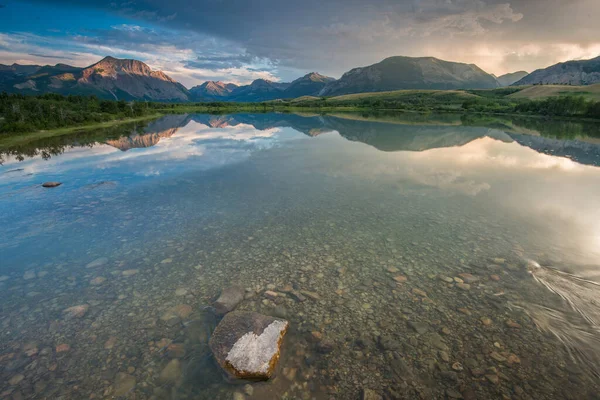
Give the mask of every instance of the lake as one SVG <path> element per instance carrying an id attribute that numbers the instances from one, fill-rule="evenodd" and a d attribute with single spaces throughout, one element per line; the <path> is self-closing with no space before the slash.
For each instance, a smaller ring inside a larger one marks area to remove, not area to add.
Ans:
<path id="1" fill-rule="evenodd" d="M 0 398 L 90 399 L 119 397 L 135 399 L 373 399 L 454 398 L 477 399 L 598 399 L 600 391 L 600 138 L 597 125 L 530 119 L 472 118 L 413 114 L 335 115 L 265 113 L 221 115 L 192 114 L 170 115 L 146 124 L 77 133 L 0 148 L 0 234 L 1 368 Z M 211 306 L 222 290 L 233 285 L 243 286 L 246 297 L 237 308 L 284 318 L 291 323 L 274 376 L 267 382 L 235 382 L 225 379 L 206 344 L 218 321 Z M 63 183 L 54 189 L 40 186 L 47 180 Z"/>

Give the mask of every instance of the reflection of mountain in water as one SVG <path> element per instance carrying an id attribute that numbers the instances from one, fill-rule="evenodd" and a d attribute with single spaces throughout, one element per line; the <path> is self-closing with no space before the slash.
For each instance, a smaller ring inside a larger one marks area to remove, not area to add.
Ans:
<path id="1" fill-rule="evenodd" d="M 488 137 L 508 143 L 515 141 L 540 153 L 569 158 L 582 164 L 600 166 L 600 144 L 571 140 L 562 140 L 539 136 L 504 132 L 499 129 L 483 126 L 410 124 L 373 120 L 355 119 L 337 116 L 268 113 L 269 114 L 237 114 L 219 117 L 207 115 L 192 115 L 190 119 L 208 126 L 216 126 L 215 122 L 207 122 L 207 119 L 216 118 L 220 121 L 219 127 L 232 126 L 240 124 L 248 124 L 260 130 L 278 127 L 289 127 L 313 137 L 329 131 L 336 131 L 344 138 L 370 145 L 382 151 L 423 151 L 438 148 L 461 146 L 483 137 Z"/>
<path id="2" fill-rule="evenodd" d="M 422 151 L 439 148 L 462 146 L 472 141 L 486 136 L 506 142 L 512 142 L 510 136 L 503 132 L 481 127 L 474 127 L 431 125 L 406 125 L 391 123 L 384 123 L 372 121 L 358 121 L 339 118 L 329 118 L 327 122 L 330 128 L 340 133 L 340 135 L 351 141 L 356 141 L 371 145 L 379 150 L 388 152 L 399 151 Z"/>
<path id="3" fill-rule="evenodd" d="M 533 149 L 541 153 L 556 156 L 569 158 L 581 164 L 600 166 L 600 144 L 571 140 L 562 140 L 542 137 L 538 136 L 521 134 L 511 134 L 510 136 L 517 142 L 522 145 Z"/>
<path id="4" fill-rule="evenodd" d="M 195 114 L 171 114 L 154 121 L 143 127 L 130 128 L 127 135 L 120 136 L 107 132 L 101 140 L 95 138 L 103 134 L 97 131 L 91 140 L 81 140 L 85 133 L 80 134 L 66 143 L 67 138 L 61 138 L 59 143 L 53 146 L 52 154 L 60 153 L 55 147 L 62 149 L 66 146 L 89 145 L 96 143 L 104 143 L 124 151 L 135 148 L 147 148 L 155 145 L 161 140 L 173 136 L 179 128 L 186 126 L 192 121 L 216 129 L 236 126 L 242 124 L 249 125 L 259 130 L 288 127 L 312 137 L 331 131 L 335 131 L 348 140 L 364 143 L 382 151 L 390 152 L 399 151 L 424 151 L 432 149 L 462 146 L 479 138 L 488 137 L 508 143 L 515 141 L 540 153 L 569 158 L 582 164 L 600 166 L 600 144 L 573 140 L 563 140 L 540 136 L 516 133 L 507 125 L 496 123 L 492 126 L 486 123 L 464 125 L 462 120 L 457 118 L 451 121 L 430 122 L 423 117 L 415 121 L 400 118 L 414 118 L 414 115 L 388 118 L 384 120 L 356 114 L 340 115 L 298 114 L 286 113 L 240 113 L 227 115 Z M 0 150 L 0 157 L 3 153 L 14 154 L 18 158 L 24 155 L 32 156 L 43 151 L 48 147 L 47 143 L 34 142 L 17 148 Z"/>
<path id="5" fill-rule="evenodd" d="M 187 114 L 172 114 L 151 122 L 140 132 L 133 133 L 129 136 L 121 136 L 120 138 L 112 140 L 107 140 L 106 144 L 119 149 L 125 151 L 135 148 L 145 148 L 155 146 L 162 138 L 168 138 L 175 134 L 180 127 L 185 125 L 189 122 Z"/>

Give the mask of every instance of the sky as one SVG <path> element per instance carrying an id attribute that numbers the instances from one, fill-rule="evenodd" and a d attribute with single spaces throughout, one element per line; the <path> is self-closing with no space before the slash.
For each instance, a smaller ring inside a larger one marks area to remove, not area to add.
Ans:
<path id="1" fill-rule="evenodd" d="M 571 59 L 586 59 L 600 56 L 600 0 L 240 0 L 27 0 L 0 0 L 0 63 L 43 64 L 63 63 L 83 67 L 93 64 L 105 56 L 137 59 L 163 71 L 189 88 L 210 79 L 244 84 L 259 78 L 281 81 L 290 81 L 313 71 L 338 78 L 351 68 L 369 65 L 391 56 L 432 56 L 451 61 L 474 63 L 486 71 L 497 75 L 520 70 L 531 71 Z"/>

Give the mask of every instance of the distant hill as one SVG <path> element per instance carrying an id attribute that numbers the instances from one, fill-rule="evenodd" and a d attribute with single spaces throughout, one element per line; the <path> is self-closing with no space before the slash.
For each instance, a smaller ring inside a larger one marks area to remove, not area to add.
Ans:
<path id="1" fill-rule="evenodd" d="M 315 72 L 312 72 L 291 82 L 289 86 L 284 91 L 282 98 L 288 99 L 306 96 L 317 96 L 323 88 L 329 83 L 334 82 L 335 78 L 328 77 Z"/>
<path id="2" fill-rule="evenodd" d="M 233 90 L 235 90 L 239 86 L 232 83 L 227 83 L 219 81 L 207 81 L 202 84 L 197 86 L 192 87 L 189 91 L 193 101 L 202 101 L 223 100 L 230 96 Z"/>
<path id="3" fill-rule="evenodd" d="M 496 78 L 498 82 L 501 87 L 505 87 L 509 86 L 522 79 L 528 75 L 528 72 L 524 71 L 517 71 L 519 72 L 508 73 L 500 76 Z"/>
<path id="4" fill-rule="evenodd" d="M 126 59 L 118 59 L 111 57 L 106 57 L 100 61 L 86 68 L 75 67 L 63 64 L 58 64 L 54 66 L 6 66 L 0 65 L 0 91 L 17 92 L 28 94 L 52 93 L 82 95 L 95 95 L 101 98 L 124 100 L 181 101 L 186 101 L 190 98 L 187 89 L 160 71 L 154 71 L 147 65 L 141 61 Z"/>
<path id="5" fill-rule="evenodd" d="M 552 97 L 569 95 L 582 96 L 589 100 L 600 101 L 600 82 L 599 84 L 595 84 L 583 86 L 550 85 L 535 85 L 524 88 L 508 96 L 510 98 L 541 99 Z"/>
<path id="6" fill-rule="evenodd" d="M 190 89 L 191 100 L 196 101 L 219 101 L 242 102 L 256 102 L 269 101 L 279 99 L 291 99 L 304 96 L 315 96 L 328 84 L 336 79 L 312 72 L 289 83 L 276 82 L 263 79 L 258 79 L 247 85 L 238 86 L 231 83 L 209 81 Z"/>
<path id="7" fill-rule="evenodd" d="M 291 84 L 287 83 L 281 83 L 263 79 L 258 79 L 247 85 L 238 87 L 233 90 L 227 100 L 229 101 L 246 102 L 256 102 L 281 98 L 283 91 Z"/>
<path id="8" fill-rule="evenodd" d="M 398 56 L 388 58 L 374 65 L 352 69 L 344 74 L 340 79 L 327 85 L 319 94 L 323 96 L 332 96 L 355 93 L 387 91 L 406 89 L 482 89 L 495 88 L 499 86 L 495 78 L 475 65 L 444 61 L 431 57 L 415 58 Z"/>
<path id="9" fill-rule="evenodd" d="M 541 84 L 545 85 L 549 84 L 568 85 L 588 85 L 600 83 L 600 57 L 588 60 L 567 61 L 563 63 L 559 63 L 543 69 L 539 69 L 513 84 L 515 85 L 537 85 Z"/>

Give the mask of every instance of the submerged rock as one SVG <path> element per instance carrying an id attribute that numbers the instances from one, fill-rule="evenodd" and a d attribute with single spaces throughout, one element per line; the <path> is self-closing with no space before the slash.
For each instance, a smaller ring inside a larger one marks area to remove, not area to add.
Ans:
<path id="1" fill-rule="evenodd" d="M 159 377 L 162 382 L 172 383 L 177 381 L 181 376 L 181 362 L 177 359 L 172 359 L 162 370 Z"/>
<path id="2" fill-rule="evenodd" d="M 108 263 L 108 258 L 104 257 L 101 257 L 94 260 L 86 265 L 86 268 L 93 268 L 97 267 L 102 266 Z"/>
<path id="3" fill-rule="evenodd" d="M 79 305 L 71 307 L 70 307 L 64 310 L 63 311 L 64 318 L 68 320 L 68 319 L 81 318 L 86 314 L 89 308 L 89 304 L 81 304 L 83 305 Z"/>
<path id="4" fill-rule="evenodd" d="M 279 359 L 280 353 L 280 346 L 289 326 L 288 321 L 267 316 L 252 312 L 231 312 L 226 315 L 216 328 L 209 342 L 210 347 L 219 365 L 231 376 L 237 378 L 266 380 L 271 376 Z"/>
<path id="5" fill-rule="evenodd" d="M 118 397 L 123 396 L 133 390 L 136 384 L 136 378 L 130 374 L 120 372 L 116 376 L 114 384 L 114 395 Z"/>
<path id="6" fill-rule="evenodd" d="M 381 400 L 384 398 L 383 397 L 373 390 L 368 388 L 364 388 L 363 391 L 362 400 Z"/>
<path id="7" fill-rule="evenodd" d="M 52 188 L 60 186 L 63 183 L 59 182 L 49 181 L 51 182 L 44 182 L 42 185 L 43 187 L 48 188 Z"/>
<path id="8" fill-rule="evenodd" d="M 214 307 L 218 315 L 223 315 L 235 309 L 237 306 L 244 298 L 245 291 L 244 288 L 237 286 L 232 286 L 227 288 L 222 291 L 220 297 L 214 302 Z"/>

